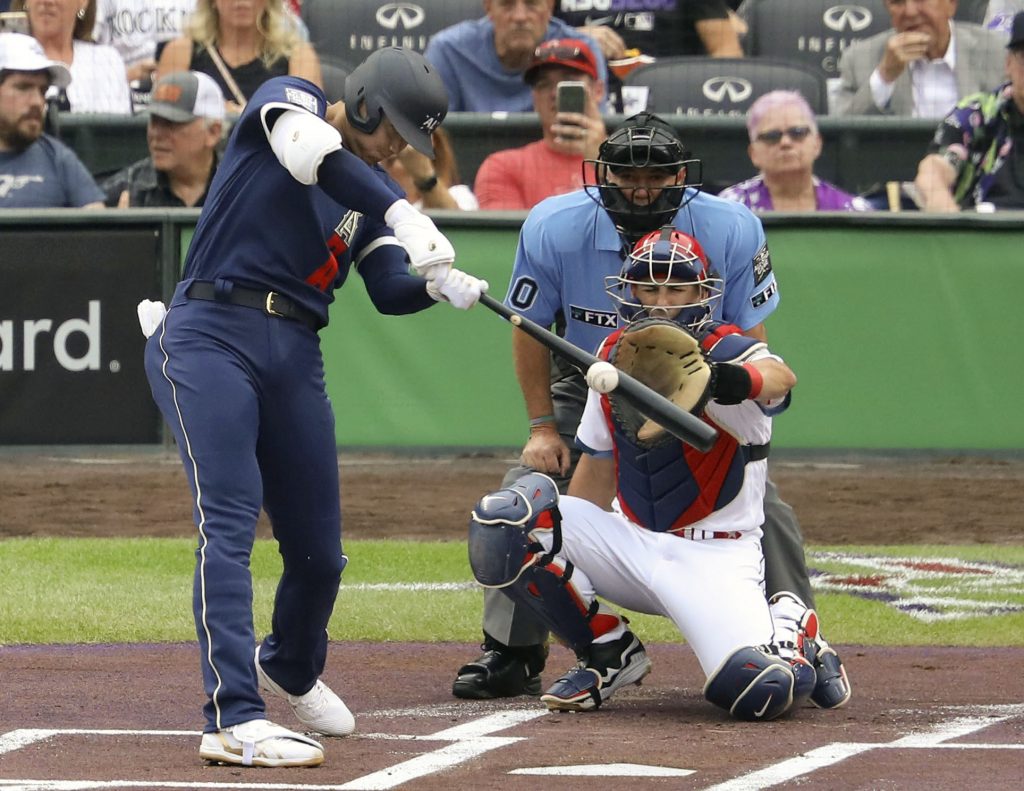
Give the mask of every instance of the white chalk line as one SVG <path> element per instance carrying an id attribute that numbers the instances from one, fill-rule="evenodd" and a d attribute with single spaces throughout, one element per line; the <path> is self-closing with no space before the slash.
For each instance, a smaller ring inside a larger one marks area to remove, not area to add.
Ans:
<path id="1" fill-rule="evenodd" d="M 1013 718 L 1024 716 L 1024 704 L 971 707 L 975 711 L 988 711 L 987 715 L 955 718 L 886 743 L 834 743 L 811 750 L 804 754 L 707 788 L 703 791 L 758 791 L 781 784 L 871 750 L 880 749 L 925 749 L 942 748 L 968 750 L 978 748 L 974 743 L 943 744 L 951 739 L 960 738 Z M 1008 744 L 1004 745 L 985 745 L 980 749 L 1021 749 L 1024 745 Z"/>
<path id="2" fill-rule="evenodd" d="M 402 736 L 383 734 L 366 734 L 363 738 L 450 741 L 449 745 L 340 785 L 147 781 L 112 780 L 106 781 L 0 779 L 2 791 L 108 791 L 115 788 L 187 788 L 283 791 L 375 791 L 395 788 L 412 780 L 449 769 L 491 750 L 521 741 L 526 737 L 497 737 L 488 735 L 546 715 L 544 710 L 529 709 L 502 711 L 428 735 Z M 1024 704 L 950 708 L 950 712 L 968 710 L 976 716 L 955 717 L 926 729 L 908 734 L 889 742 L 863 743 L 840 742 L 822 746 L 804 754 L 710 787 L 704 791 L 754 791 L 773 787 L 871 750 L 894 749 L 1023 750 L 1024 744 L 974 743 L 949 744 L 950 740 L 961 738 L 1013 718 L 1024 716 Z M 58 735 L 199 736 L 195 731 L 157 731 L 70 729 L 22 729 L 0 735 L 0 753 L 9 752 Z M 526 767 L 509 774 L 561 776 L 598 776 L 602 769 L 594 764 L 572 767 Z M 685 776 L 694 770 L 661 767 L 636 766 L 634 776 Z M 626 776 L 630 766 L 614 764 L 605 767 L 602 776 Z"/>
<path id="3" fill-rule="evenodd" d="M 340 785 L 237 783 L 204 783 L 150 780 L 144 781 L 113 780 L 105 781 L 0 779 L 0 789 L 7 791 L 75 791 L 106 790 L 117 788 L 149 788 L 268 789 L 276 791 L 381 791 L 394 788 L 415 779 L 449 769 L 489 751 L 521 741 L 524 737 L 501 737 L 488 735 L 548 714 L 546 710 L 533 708 L 498 712 L 427 735 L 408 737 L 420 741 L 447 741 L 451 744 Z M 138 736 L 201 736 L 197 731 L 150 731 L 71 729 L 21 729 L 0 735 L 0 754 L 23 748 L 59 735 Z M 368 738 L 381 738 L 381 734 L 371 734 Z"/>

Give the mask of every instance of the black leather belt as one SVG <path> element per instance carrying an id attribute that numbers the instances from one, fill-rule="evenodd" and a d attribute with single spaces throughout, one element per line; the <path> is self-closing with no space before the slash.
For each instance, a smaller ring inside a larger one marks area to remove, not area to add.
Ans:
<path id="1" fill-rule="evenodd" d="M 219 290 L 216 283 L 209 281 L 194 281 L 186 291 L 186 296 L 192 299 L 220 302 L 243 306 L 260 310 L 272 316 L 294 320 L 304 324 L 316 333 L 322 326 L 322 322 L 316 314 L 298 304 L 287 296 L 271 291 L 261 291 L 240 286 L 224 281 L 224 288 Z"/>
<path id="2" fill-rule="evenodd" d="M 746 445 L 741 447 L 748 463 L 762 460 L 768 458 L 770 449 L 770 443 L 755 445 Z"/>

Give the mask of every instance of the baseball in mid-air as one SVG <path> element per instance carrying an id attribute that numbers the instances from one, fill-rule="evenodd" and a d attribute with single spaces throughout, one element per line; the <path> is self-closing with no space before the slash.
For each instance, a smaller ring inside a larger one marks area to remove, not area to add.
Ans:
<path id="1" fill-rule="evenodd" d="M 600 393 L 605 394 L 610 392 L 618 386 L 619 380 L 619 374 L 615 366 L 606 361 L 599 361 L 591 365 L 587 371 L 586 378 L 588 386 Z"/>

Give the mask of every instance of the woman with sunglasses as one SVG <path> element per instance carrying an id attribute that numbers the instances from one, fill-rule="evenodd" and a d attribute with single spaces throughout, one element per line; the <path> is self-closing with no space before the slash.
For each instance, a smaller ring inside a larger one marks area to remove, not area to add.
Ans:
<path id="1" fill-rule="evenodd" d="M 744 204 L 755 212 L 774 211 L 796 212 L 870 210 L 871 206 L 866 200 L 848 193 L 814 175 L 813 167 L 822 150 L 822 139 L 817 128 L 813 111 L 800 92 L 777 90 L 763 95 L 752 104 L 747 113 L 747 125 L 750 142 L 748 154 L 752 163 L 760 172 L 757 176 L 729 187 L 720 193 L 720 197 Z"/>

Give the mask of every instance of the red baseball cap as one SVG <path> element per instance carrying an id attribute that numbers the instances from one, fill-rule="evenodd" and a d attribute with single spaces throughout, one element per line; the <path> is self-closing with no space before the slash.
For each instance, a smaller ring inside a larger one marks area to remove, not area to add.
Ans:
<path id="1" fill-rule="evenodd" d="M 581 72 L 595 80 L 599 79 L 597 61 L 589 45 L 581 39 L 566 38 L 545 41 L 535 49 L 533 60 L 524 73 L 524 80 L 532 85 L 543 67 L 553 65 L 561 66 Z"/>

